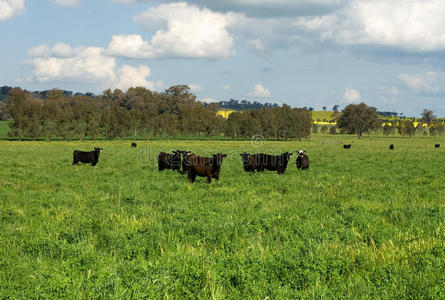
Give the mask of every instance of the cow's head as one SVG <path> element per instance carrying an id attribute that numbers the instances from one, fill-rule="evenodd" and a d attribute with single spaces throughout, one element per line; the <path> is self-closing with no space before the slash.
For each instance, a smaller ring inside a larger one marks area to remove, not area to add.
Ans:
<path id="1" fill-rule="evenodd" d="M 95 147 L 94 146 L 94 151 L 98 153 L 99 153 L 104 150 L 102 149 L 104 148 Z"/>
<path id="2" fill-rule="evenodd" d="M 218 153 L 217 154 L 213 154 L 212 159 L 213 157 L 212 162 L 214 167 L 215 166 L 220 167 L 222 163 L 223 159 L 223 158 L 227 156 L 226 154 Z"/>
<path id="3" fill-rule="evenodd" d="M 251 157 L 250 154 L 249 154 L 245 152 L 239 155 L 242 157 L 244 163 L 246 163 L 250 162 Z"/>
<path id="4" fill-rule="evenodd" d="M 292 154 L 293 153 L 286 152 L 284 153 L 282 153 L 281 156 L 285 158 L 287 160 L 289 160 L 291 158 Z"/>

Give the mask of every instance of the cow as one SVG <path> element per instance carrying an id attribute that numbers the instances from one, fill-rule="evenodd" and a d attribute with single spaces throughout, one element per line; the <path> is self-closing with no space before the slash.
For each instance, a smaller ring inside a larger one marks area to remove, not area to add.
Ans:
<path id="1" fill-rule="evenodd" d="M 440 144 L 435 144 L 435 148 L 439 148 L 440 146 Z"/>
<path id="2" fill-rule="evenodd" d="M 394 145 L 392 143 L 389 147 L 390 150 L 394 150 Z"/>
<path id="3" fill-rule="evenodd" d="M 137 147 L 137 144 L 133 142 L 131 143 L 131 147 Z"/>
<path id="4" fill-rule="evenodd" d="M 351 144 L 346 144 L 342 146 L 344 147 L 342 148 L 346 149 L 349 149 L 351 146 Z"/>
<path id="5" fill-rule="evenodd" d="M 182 155 L 181 166 L 182 168 L 180 173 L 183 174 L 187 173 L 188 164 L 187 162 L 187 158 L 190 154 L 191 156 L 191 151 L 180 151 L 181 155 Z"/>
<path id="6" fill-rule="evenodd" d="M 254 172 L 256 169 L 258 172 L 262 172 L 265 170 L 276 171 L 280 174 L 284 173 L 287 167 L 288 162 L 292 154 L 288 152 L 275 156 L 261 153 L 257 154 L 250 154 L 244 153 L 240 155 L 243 157 L 244 170 L 250 172 Z"/>
<path id="7" fill-rule="evenodd" d="M 100 152 L 104 149 L 94 147 L 94 151 L 87 152 L 76 150 L 74 150 L 73 155 L 73 165 L 80 163 L 78 162 L 87 163 L 91 163 L 92 166 L 95 166 L 98 162 Z"/>
<path id="8" fill-rule="evenodd" d="M 304 150 L 300 150 L 299 152 L 298 150 L 298 155 L 296 161 L 296 165 L 298 169 L 305 170 L 309 169 L 309 160 L 307 155 L 305 151 Z"/>
<path id="9" fill-rule="evenodd" d="M 181 162 L 181 152 L 178 150 L 172 152 L 173 154 L 166 153 L 164 152 L 160 152 L 158 156 L 158 169 L 159 171 L 163 171 L 165 169 L 170 169 L 174 171 L 175 170 L 179 172 L 180 172 Z"/>
<path id="10" fill-rule="evenodd" d="M 204 157 L 193 155 L 187 155 L 186 159 L 188 178 L 191 183 L 195 182 L 196 176 L 207 177 L 207 181 L 210 185 L 212 177 L 219 181 L 223 158 L 227 156 L 226 154 L 218 153 L 210 157 Z"/>
<path id="11" fill-rule="evenodd" d="M 251 155 L 245 152 L 239 155 L 242 157 L 244 169 L 247 172 L 254 172 L 255 170 L 254 165 L 251 160 L 252 159 Z"/>

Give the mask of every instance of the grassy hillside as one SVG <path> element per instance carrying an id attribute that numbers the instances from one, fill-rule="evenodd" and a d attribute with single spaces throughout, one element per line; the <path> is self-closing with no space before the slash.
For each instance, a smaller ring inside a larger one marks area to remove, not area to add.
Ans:
<path id="1" fill-rule="evenodd" d="M 261 298 L 379 298 L 443 298 L 445 274 L 445 169 L 443 148 L 433 149 L 433 143 L 445 143 L 445 138 L 365 138 L 359 141 L 353 136 L 318 135 L 307 142 L 269 142 L 261 145 L 248 142 L 192 141 L 175 142 L 163 141 L 139 142 L 137 148 L 130 148 L 129 142 L 113 141 L 81 142 L 0 142 L 0 189 L 0 296 L 7 298 L 112 298 L 205 298 L 224 299 Z M 203 177 L 191 185 L 183 175 L 169 171 L 157 172 L 156 153 L 186 148 L 198 154 L 221 152 L 229 154 L 222 166 L 221 182 L 208 185 Z M 281 152 L 305 148 L 311 161 L 310 171 L 297 171 L 293 157 L 284 175 L 271 172 L 248 174 L 243 171 L 239 152 Z M 71 165 L 73 148 L 87 150 L 100 145 L 104 150 L 96 167 Z M 342 143 L 353 143 L 349 151 L 342 149 Z M 397 147 L 393 152 L 387 149 L 391 142 Z"/>

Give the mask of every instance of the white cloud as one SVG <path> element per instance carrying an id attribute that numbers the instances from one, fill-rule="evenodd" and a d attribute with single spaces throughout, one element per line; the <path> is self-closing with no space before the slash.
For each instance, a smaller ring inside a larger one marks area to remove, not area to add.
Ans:
<path id="1" fill-rule="evenodd" d="M 119 47 L 112 42 L 110 45 L 110 51 L 116 55 L 135 58 L 148 57 L 146 58 L 163 57 L 202 58 L 216 59 L 217 58 L 226 58 L 234 54 L 233 45 L 233 39 L 227 30 L 228 21 L 226 16 L 222 14 L 213 12 L 205 8 L 202 9 L 192 5 L 182 2 L 183 3 L 165 4 L 150 8 L 134 18 L 136 22 L 140 23 L 142 27 L 154 34 L 150 42 L 144 41 L 140 37 L 134 36 L 122 36 L 118 39 L 122 43 Z M 134 50 L 130 49 L 133 47 L 137 48 Z"/>
<path id="2" fill-rule="evenodd" d="M 399 101 L 397 97 L 400 93 L 398 88 L 394 86 L 390 87 L 384 87 L 386 86 L 382 87 L 378 87 L 377 90 L 380 94 L 380 99 L 383 103 L 392 104 L 396 103 Z"/>
<path id="3" fill-rule="evenodd" d="M 125 90 L 131 87 L 141 86 L 153 90 L 159 90 L 166 87 L 161 80 L 155 83 L 147 80 L 151 72 L 149 67 L 142 65 L 135 67 L 126 64 L 119 68 L 116 63 L 116 58 L 107 56 L 104 49 L 99 47 L 91 47 L 79 46 L 74 48 L 69 45 L 62 43 L 57 43 L 52 49 L 46 44 L 28 49 L 28 55 L 32 58 L 28 63 L 33 67 L 33 76 L 25 78 L 27 82 L 32 81 L 70 81 L 94 83 L 101 87 L 108 88 L 117 88 Z"/>
<path id="4" fill-rule="evenodd" d="M 340 7 L 347 1 L 343 0 L 271 0 L 213 0 L 211 1 L 205 1 L 205 6 L 212 10 L 226 12 L 242 12 L 248 15 L 259 17 L 288 16 L 315 15 L 328 13 Z M 153 0 L 112 0 L 113 2 L 122 3 L 150 2 Z M 204 5 L 202 0 L 190 0 L 187 2 L 201 6 Z M 177 0 L 169 0 L 165 2 L 177 2 Z"/>
<path id="5" fill-rule="evenodd" d="M 115 58 L 107 57 L 103 55 L 103 48 L 95 47 L 85 47 L 81 46 L 73 50 L 73 55 L 69 57 L 57 57 L 53 56 L 47 57 L 36 57 L 31 60 L 31 64 L 34 69 L 33 73 L 36 80 L 39 81 L 48 81 L 73 80 L 83 82 L 93 81 L 98 82 L 111 81 L 116 80 L 116 76 L 114 70 L 116 66 Z"/>
<path id="6" fill-rule="evenodd" d="M 204 99 L 200 99 L 199 101 L 205 103 L 212 103 L 216 102 L 214 99 L 210 98 L 202 98 Z"/>
<path id="7" fill-rule="evenodd" d="M 125 65 L 119 69 L 117 73 L 119 80 L 115 87 L 120 89 L 124 91 L 131 87 L 144 87 L 151 90 L 155 90 L 155 84 L 145 79 L 150 75 L 151 71 L 147 66 L 141 65 L 138 68 L 127 65 Z"/>
<path id="8" fill-rule="evenodd" d="M 356 103 L 360 101 L 361 99 L 361 97 L 358 91 L 352 88 L 346 88 L 345 91 L 343 99 L 344 102 L 349 103 Z"/>
<path id="9" fill-rule="evenodd" d="M 249 96 L 254 97 L 270 97 L 271 95 L 270 91 L 266 88 L 261 85 L 262 84 L 256 84 L 253 89 L 249 94 Z"/>
<path id="10" fill-rule="evenodd" d="M 19 15 L 25 11 L 25 0 L 0 0 L 0 22 L 8 20 L 15 16 Z"/>
<path id="11" fill-rule="evenodd" d="M 188 86 L 192 92 L 199 92 L 203 90 L 203 87 L 201 85 L 197 84 L 188 84 Z"/>
<path id="12" fill-rule="evenodd" d="M 144 41 L 140 35 L 135 34 L 133 35 L 113 35 L 106 54 L 126 57 L 133 58 L 155 58 L 156 54 L 150 44 L 146 41 Z"/>
<path id="13" fill-rule="evenodd" d="M 28 48 L 27 55 L 30 57 L 45 57 L 50 55 L 51 54 L 51 50 L 49 46 L 45 44 L 43 45 L 41 45 L 33 47 L 29 49 Z"/>
<path id="14" fill-rule="evenodd" d="M 445 92 L 445 73 L 439 72 L 428 72 L 421 74 L 400 74 L 398 77 L 410 90 L 417 94 L 436 95 L 443 95 Z"/>
<path id="15" fill-rule="evenodd" d="M 382 0 L 352 0 L 343 10 L 324 16 L 306 17 L 298 18 L 294 23 L 295 29 L 297 30 L 315 33 L 319 41 L 328 41 L 342 45 L 373 45 L 390 47 L 409 52 L 417 52 L 440 51 L 445 49 L 445 35 L 443 31 L 445 20 L 443 16 L 445 9 L 445 2 L 441 0 L 432 0 L 428 1 L 418 0 L 396 0 L 392 1 Z"/>
<path id="16" fill-rule="evenodd" d="M 231 86 L 229 85 L 224 85 L 223 87 L 222 85 L 222 89 L 228 91 L 232 90 Z"/>
<path id="17" fill-rule="evenodd" d="M 78 4 L 78 1 L 76 0 L 51 0 L 52 3 L 53 1 L 53 3 L 65 6 L 74 6 Z"/>

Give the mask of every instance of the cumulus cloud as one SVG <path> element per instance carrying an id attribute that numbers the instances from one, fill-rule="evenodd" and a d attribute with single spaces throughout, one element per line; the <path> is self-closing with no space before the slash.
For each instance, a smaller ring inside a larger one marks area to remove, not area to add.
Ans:
<path id="1" fill-rule="evenodd" d="M 115 86 L 115 87 L 125 91 L 131 87 L 144 87 L 151 90 L 155 90 L 155 84 L 145 79 L 150 75 L 151 71 L 147 66 L 141 65 L 138 67 L 133 67 L 128 65 L 124 65 L 119 69 L 117 73 L 119 80 Z"/>
<path id="2" fill-rule="evenodd" d="M 327 13 L 337 9 L 347 2 L 346 0 L 301 0 L 297 1 L 293 0 L 219 0 L 205 1 L 205 5 L 202 0 L 189 0 L 188 2 L 201 6 L 204 5 L 210 9 L 223 12 L 242 12 L 249 16 L 260 17 L 294 16 L 309 15 L 318 15 Z M 153 0 L 112 0 L 113 2 L 124 3 L 149 2 Z M 174 0 L 169 0 L 169 2 L 177 2 Z"/>
<path id="3" fill-rule="evenodd" d="M 116 80 L 116 76 L 114 70 L 116 66 L 115 58 L 107 57 L 103 55 L 103 48 L 97 47 L 81 47 L 74 48 L 72 56 L 66 57 L 61 57 L 51 56 L 53 53 L 59 51 L 54 46 L 50 53 L 44 53 L 50 56 L 34 57 L 30 62 L 34 69 L 33 74 L 37 81 L 73 80 L 82 82 L 89 81 L 99 82 L 104 81 L 111 81 Z M 37 51 L 29 51 L 35 55 Z M 41 49 L 45 49 L 44 45 Z"/>
<path id="4" fill-rule="evenodd" d="M 203 90 L 203 89 L 202 85 L 196 84 L 188 84 L 188 86 L 192 92 L 199 92 Z"/>
<path id="5" fill-rule="evenodd" d="M 258 84 L 254 86 L 252 91 L 249 94 L 249 96 L 254 97 L 270 97 L 271 95 L 270 91 L 266 88 L 261 85 L 262 84 Z"/>
<path id="6" fill-rule="evenodd" d="M 207 104 L 216 102 L 214 99 L 210 98 L 205 98 L 198 100 L 203 103 L 207 103 Z"/>
<path id="7" fill-rule="evenodd" d="M 8 20 L 15 16 L 19 15 L 25 11 L 25 0 L 0 0 L 0 22 Z"/>
<path id="8" fill-rule="evenodd" d="M 226 58 L 234 54 L 233 45 L 233 39 L 227 30 L 228 20 L 226 16 L 222 14 L 213 12 L 205 8 L 199 8 L 196 6 L 185 3 L 175 3 L 171 4 L 163 4 L 156 7 L 153 7 L 134 17 L 134 20 L 140 24 L 145 29 L 150 32 L 155 32 L 150 42 L 142 40 L 140 36 L 135 35 L 117 36 L 112 38 L 116 41 L 110 43 L 110 51 L 116 55 L 134 58 L 155 58 L 170 57 L 193 58 L 207 58 L 211 59 L 222 58 Z"/>
<path id="9" fill-rule="evenodd" d="M 413 92 L 417 94 L 430 95 L 443 95 L 445 92 L 445 86 L 444 88 L 445 80 L 445 73 L 439 72 L 435 72 L 431 71 L 421 74 L 408 74 L 404 73 L 399 75 L 398 78 L 407 87 Z"/>
<path id="10" fill-rule="evenodd" d="M 401 0 L 390 1 L 382 0 L 352 0 L 344 9 L 328 15 L 298 18 L 293 24 L 296 30 L 308 33 L 313 32 L 319 41 L 327 41 L 342 45 L 374 45 L 388 47 L 408 52 L 421 52 L 440 51 L 445 49 L 445 35 L 443 31 L 445 24 L 443 13 L 445 9 L 445 3 L 441 0 L 432 0 L 428 1 L 416 0 L 405 1 Z"/>
<path id="11" fill-rule="evenodd" d="M 117 88 L 125 90 L 131 87 L 142 86 L 152 90 L 164 87 L 163 83 L 159 80 L 156 84 L 147 80 L 151 72 L 149 67 L 142 65 L 135 67 L 126 64 L 119 68 L 116 63 L 116 58 L 105 55 L 105 49 L 98 47 L 89 47 L 81 46 L 73 48 L 69 45 L 62 43 L 58 43 L 51 48 L 47 44 L 34 47 L 28 50 L 28 55 L 32 58 L 27 62 L 33 67 L 33 76 L 27 80 L 43 82 L 48 81 L 72 81 L 94 83 L 107 88 Z"/>
<path id="12" fill-rule="evenodd" d="M 397 97 L 399 94 L 400 93 L 398 88 L 394 86 L 390 87 L 386 87 L 384 86 L 382 87 L 378 87 L 377 90 L 378 91 L 380 95 L 380 99 L 383 103 L 392 104 L 399 102 Z"/>
<path id="13" fill-rule="evenodd" d="M 51 2 L 52 2 L 59 5 L 68 6 L 74 6 L 78 4 L 78 1 L 76 0 L 51 0 Z"/>
<path id="14" fill-rule="evenodd" d="M 346 88 L 345 91 L 343 98 L 343 101 L 350 104 L 359 102 L 361 100 L 361 96 L 358 91 L 352 88 Z"/>

